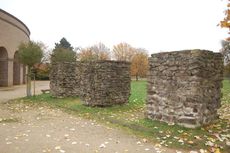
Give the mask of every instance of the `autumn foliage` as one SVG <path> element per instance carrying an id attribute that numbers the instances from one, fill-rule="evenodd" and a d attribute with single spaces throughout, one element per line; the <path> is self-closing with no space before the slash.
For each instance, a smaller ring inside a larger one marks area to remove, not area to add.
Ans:
<path id="1" fill-rule="evenodd" d="M 128 44 L 128 43 L 123 42 L 116 45 L 114 45 L 112 51 L 102 43 L 99 43 L 90 47 L 80 49 L 79 53 L 77 55 L 77 59 L 80 61 L 87 61 L 106 60 L 111 60 L 111 59 L 119 61 L 126 61 L 131 62 L 131 67 L 130 71 L 132 76 L 136 76 L 135 77 L 137 81 L 139 77 L 146 77 L 148 66 L 148 55 L 146 50 L 141 48 L 135 48 Z"/>
<path id="2" fill-rule="evenodd" d="M 133 77 L 134 75 L 137 81 L 139 77 L 146 77 L 148 68 L 148 55 L 146 50 L 141 48 L 135 48 L 130 45 L 126 43 L 120 43 L 116 45 L 115 45 L 113 49 L 113 55 L 115 60 L 122 61 L 127 61 L 131 62 L 131 74 Z"/>
<path id="3" fill-rule="evenodd" d="M 229 30 L 230 31 L 230 0 L 228 0 L 227 6 L 227 10 L 225 12 L 225 16 L 223 20 L 219 22 L 221 23 L 219 25 L 223 28 L 228 28 Z M 225 40 L 230 41 L 230 37 L 229 37 Z M 230 33 L 229 31 L 229 35 Z"/>
<path id="4" fill-rule="evenodd" d="M 83 61 L 87 61 L 104 60 L 109 60 L 110 58 L 110 49 L 107 47 L 102 43 L 99 43 L 97 44 L 87 48 L 82 48 L 78 54 L 77 56 L 78 60 Z"/>
<path id="5" fill-rule="evenodd" d="M 138 77 L 146 77 L 148 68 L 148 56 L 147 52 L 143 49 L 136 49 L 136 51 L 131 61 L 131 74 L 133 77 L 134 75 L 137 81 L 138 79 Z"/>

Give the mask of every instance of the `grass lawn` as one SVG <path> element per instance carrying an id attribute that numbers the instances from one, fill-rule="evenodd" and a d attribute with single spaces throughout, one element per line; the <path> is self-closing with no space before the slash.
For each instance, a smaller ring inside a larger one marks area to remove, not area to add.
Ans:
<path id="1" fill-rule="evenodd" d="M 122 105 L 103 108 L 95 107 L 90 107 L 84 106 L 78 97 L 74 97 L 61 99 L 53 98 L 48 94 L 44 94 L 29 98 L 24 98 L 19 101 L 21 101 L 39 104 L 37 103 L 47 104 L 53 107 L 57 107 L 61 108 L 66 111 L 82 117 L 92 119 L 102 123 L 121 128 L 129 132 L 137 135 L 141 137 L 145 140 L 151 141 L 163 146 L 174 148 L 180 148 L 192 150 L 198 150 L 203 149 L 209 151 L 214 150 L 218 153 L 218 151 L 229 153 L 230 147 L 225 144 L 230 141 L 230 82 L 226 80 L 223 83 L 223 97 L 222 102 L 223 106 L 220 110 L 220 115 L 221 119 L 213 124 L 201 128 L 191 129 L 185 128 L 175 125 L 169 125 L 162 122 L 149 120 L 144 118 L 146 91 L 146 81 L 132 81 L 131 88 L 131 96 L 128 104 Z"/>

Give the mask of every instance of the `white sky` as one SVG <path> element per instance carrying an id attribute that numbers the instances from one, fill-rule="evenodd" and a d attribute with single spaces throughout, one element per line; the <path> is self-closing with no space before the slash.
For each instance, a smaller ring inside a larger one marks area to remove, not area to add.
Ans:
<path id="1" fill-rule="evenodd" d="M 48 45 L 50 48 L 54 48 L 54 43 L 59 41 L 63 36 L 75 47 L 85 47 L 101 42 L 111 48 L 116 44 L 122 42 L 126 42 L 135 47 L 139 47 L 146 48 L 151 53 L 162 51 L 170 51 L 188 49 L 205 49 L 217 51 L 221 48 L 220 40 L 227 37 L 227 31 L 217 26 L 218 22 L 225 16 L 223 12 L 226 7 L 225 2 L 218 0 L 0 0 L 0 7 L 23 21 L 29 28 L 31 32 L 31 39 L 37 41 L 41 41 Z"/>

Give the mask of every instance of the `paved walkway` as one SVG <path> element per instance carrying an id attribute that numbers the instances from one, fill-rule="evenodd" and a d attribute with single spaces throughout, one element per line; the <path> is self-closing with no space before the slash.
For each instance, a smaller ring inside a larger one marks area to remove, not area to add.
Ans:
<path id="1" fill-rule="evenodd" d="M 25 97 L 26 95 L 26 85 L 16 85 L 18 86 L 6 87 L 0 87 L 0 102 L 5 102 L 11 99 L 22 97 Z M 36 81 L 35 86 L 36 87 L 35 94 L 39 94 L 41 93 L 41 89 L 49 89 L 49 81 Z M 33 88 L 34 87 L 34 83 L 32 81 L 32 94 L 34 93 Z"/>
<path id="2" fill-rule="evenodd" d="M 25 96 L 25 86 L 18 86 L 4 90 L 0 89 L 0 101 L 5 102 L 0 104 L 0 152 L 3 153 L 99 153 L 164 153 L 176 153 L 176 150 L 168 149 L 164 148 L 159 145 L 153 144 L 148 142 L 144 139 L 138 138 L 123 131 L 105 126 L 98 123 L 96 121 L 83 119 L 73 115 L 68 114 L 56 108 L 51 108 L 45 105 L 27 104 L 18 102 L 16 103 L 12 102 L 8 103 L 6 100 L 23 96 Z M 39 82 L 37 91 L 48 87 L 48 82 Z"/>

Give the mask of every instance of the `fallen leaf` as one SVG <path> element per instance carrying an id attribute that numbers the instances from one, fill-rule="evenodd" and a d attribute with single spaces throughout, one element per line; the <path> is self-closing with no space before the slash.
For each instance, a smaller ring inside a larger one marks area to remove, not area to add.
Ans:
<path id="1" fill-rule="evenodd" d="M 145 138 L 141 140 L 145 143 L 146 143 L 149 141 Z"/>
<path id="2" fill-rule="evenodd" d="M 226 144 L 228 146 L 230 146 L 230 141 L 227 141 Z"/>
<path id="3" fill-rule="evenodd" d="M 180 138 L 175 136 L 173 138 L 178 140 Z"/>
<path id="4" fill-rule="evenodd" d="M 171 137 L 169 136 L 171 135 L 166 135 L 167 138 Z"/>
<path id="5" fill-rule="evenodd" d="M 179 139 L 178 142 L 183 143 L 185 142 L 181 139 Z"/>
<path id="6" fill-rule="evenodd" d="M 214 152 L 215 153 L 220 153 L 220 149 L 218 148 L 216 148 Z"/>
<path id="7" fill-rule="evenodd" d="M 71 128 L 70 131 L 75 131 L 75 128 Z"/>
<path id="8" fill-rule="evenodd" d="M 107 139 L 111 141 L 112 141 L 112 138 Z"/>
<path id="9" fill-rule="evenodd" d="M 64 136 L 65 138 L 69 137 L 69 134 L 65 134 Z"/>
<path id="10" fill-rule="evenodd" d="M 192 141 L 188 141 L 189 144 L 194 144 L 194 142 Z"/>
<path id="11" fill-rule="evenodd" d="M 214 143 L 210 141 L 207 141 L 205 144 L 205 145 L 213 147 L 214 145 Z"/>
<path id="12" fill-rule="evenodd" d="M 198 136 L 194 136 L 195 139 L 200 140 L 202 139 Z"/>
<path id="13" fill-rule="evenodd" d="M 75 142 L 70 143 L 74 145 L 75 144 L 77 144 L 77 142 L 73 141 Z"/>
<path id="14" fill-rule="evenodd" d="M 167 124 L 170 126 L 174 125 L 176 124 L 172 122 Z"/>
<path id="15" fill-rule="evenodd" d="M 56 146 L 55 148 L 56 150 L 60 150 L 61 148 L 61 146 Z"/>
<path id="16" fill-rule="evenodd" d="M 199 153 L 206 153 L 206 150 L 202 149 L 198 150 L 201 152 Z"/>
<path id="17" fill-rule="evenodd" d="M 155 147 L 161 147 L 161 144 L 155 144 Z"/>
<path id="18" fill-rule="evenodd" d="M 135 144 L 140 145 L 142 143 L 139 141 Z"/>
<path id="19" fill-rule="evenodd" d="M 46 137 L 51 137 L 51 136 L 47 134 Z"/>
<path id="20" fill-rule="evenodd" d="M 215 142 L 216 140 L 214 138 L 208 137 L 207 139 L 212 142 Z"/>
<path id="21" fill-rule="evenodd" d="M 219 141 L 223 142 L 223 139 L 221 139 L 218 133 L 216 133 L 214 134 L 216 138 L 218 138 Z"/>
<path id="22" fill-rule="evenodd" d="M 89 144 L 85 144 L 85 146 L 89 147 L 90 145 Z"/>
<path id="23" fill-rule="evenodd" d="M 65 150 L 58 150 L 62 153 L 65 153 Z"/>
<path id="24" fill-rule="evenodd" d="M 191 151 L 188 153 L 199 153 L 196 151 Z"/>
<path id="25" fill-rule="evenodd" d="M 103 148 L 107 147 L 106 146 L 105 144 L 102 144 L 98 147 Z"/>

